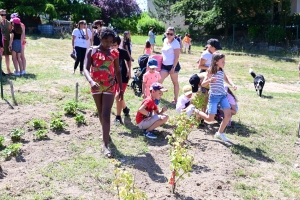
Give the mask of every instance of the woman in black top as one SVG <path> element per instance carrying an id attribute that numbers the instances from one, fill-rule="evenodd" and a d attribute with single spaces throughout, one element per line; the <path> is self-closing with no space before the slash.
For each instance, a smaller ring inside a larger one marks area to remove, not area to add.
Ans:
<path id="1" fill-rule="evenodd" d="M 97 46 L 100 45 L 100 41 L 99 36 L 101 29 L 105 23 L 101 20 L 95 20 L 93 24 L 94 25 L 93 28 L 94 29 L 93 32 L 93 43 L 92 41 L 93 46 Z"/>
<path id="2" fill-rule="evenodd" d="M 134 61 L 134 60 L 131 56 L 131 50 L 132 52 L 131 47 L 131 42 L 130 33 L 129 31 L 125 31 L 124 33 L 123 42 L 123 49 L 125 49 L 128 53 L 130 56 L 132 61 Z"/>
<path id="3" fill-rule="evenodd" d="M 3 49 L 2 36 L 2 32 L 0 27 L 0 55 L 1 57 L 3 53 Z M 2 69 L 2 76 L 6 76 L 6 75 L 3 71 Z"/>
<path id="4" fill-rule="evenodd" d="M 23 30 L 21 26 L 21 22 L 19 18 L 14 18 L 12 21 L 13 30 L 12 28 L 10 40 L 9 49 L 12 53 L 12 58 L 15 69 L 14 76 L 18 76 L 23 75 L 20 73 L 24 70 L 23 66 L 23 63 L 21 59 L 22 45 L 23 38 L 22 35 Z"/>

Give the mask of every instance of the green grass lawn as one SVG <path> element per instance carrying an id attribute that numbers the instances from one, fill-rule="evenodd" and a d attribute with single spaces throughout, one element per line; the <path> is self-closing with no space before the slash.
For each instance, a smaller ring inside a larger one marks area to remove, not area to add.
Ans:
<path id="1" fill-rule="evenodd" d="M 25 184 L 26 188 L 19 186 L 23 189 L 11 192 L 16 185 L 5 182 L 7 178 L 1 179 L 0 187 L 0 199 L 67 199 L 62 190 L 70 186 L 91 195 L 91 199 L 103 199 L 107 196 L 112 199 L 116 191 L 110 186 L 114 177 L 112 171 L 114 164 L 110 161 L 98 155 L 101 147 L 99 136 L 100 125 L 98 119 L 94 116 L 95 106 L 90 93 L 88 82 L 78 73 L 72 76 L 73 66 L 73 61 L 70 57 L 71 50 L 71 40 L 55 39 L 29 36 L 26 51 L 28 64 L 26 76 L 5 78 L 4 91 L 5 99 L 12 103 L 8 81 L 13 80 L 17 105 L 15 109 L 20 109 L 20 113 L 28 107 L 55 108 L 54 111 L 62 111 L 64 104 L 74 99 L 75 95 L 75 84 L 79 82 L 79 95 L 80 107 L 85 113 L 89 120 L 88 126 L 76 127 L 72 118 L 64 116 L 65 120 L 69 123 L 70 136 L 62 134 L 54 134 L 50 141 L 44 141 L 43 145 L 51 144 L 53 149 L 38 147 L 26 148 L 25 159 L 27 154 L 37 148 L 41 151 L 49 151 L 54 155 L 50 163 L 45 156 L 32 171 L 28 171 L 19 185 Z M 296 133 L 299 121 L 299 112 L 300 86 L 295 82 L 299 81 L 296 61 L 289 62 L 264 56 L 259 57 L 227 55 L 225 68 L 227 75 L 237 84 L 238 90 L 234 92 L 238 98 L 239 112 L 233 119 L 235 127 L 227 130 L 227 136 L 238 144 L 231 147 L 229 157 L 233 157 L 233 161 L 237 168 L 234 174 L 229 177 L 233 195 L 239 199 L 300 199 L 300 170 L 293 167 L 296 163 L 300 164 L 299 153 L 299 146 L 295 145 L 297 138 Z M 135 114 L 143 98 L 136 97 L 128 86 L 125 96 L 127 105 L 131 110 L 131 119 L 127 119 L 128 126 L 112 126 L 113 149 L 115 149 L 116 158 L 129 160 L 131 164 L 124 165 L 124 168 L 134 168 L 133 162 L 136 157 L 151 153 L 149 149 L 159 149 L 161 154 L 167 154 L 167 150 L 162 146 L 155 146 L 141 135 L 139 130 L 135 125 Z M 201 46 L 193 46 L 193 54 L 180 54 L 180 60 L 182 68 L 179 81 L 181 88 L 188 83 L 190 75 L 198 72 L 196 61 L 200 58 Z M 264 98 L 258 98 L 253 86 L 253 80 L 248 71 L 250 67 L 257 73 L 263 74 L 267 82 L 263 94 Z M 169 92 L 164 93 L 160 106 L 168 105 L 171 118 L 177 114 L 173 106 L 169 104 L 173 99 L 173 86 L 169 77 L 164 83 L 165 87 L 169 88 Z M 132 36 L 133 48 L 134 67 L 138 66 L 137 59 L 142 53 L 147 36 Z M 18 123 L 10 123 L 4 130 L 0 130 L 0 134 L 8 136 L 8 131 L 16 127 L 26 127 L 25 119 L 34 117 L 25 117 L 30 113 L 25 113 Z M 9 108 L 5 102 L 1 100 L 2 116 L 10 117 L 4 114 Z M 45 119 L 50 119 L 49 109 L 43 113 L 33 113 Z M 162 47 L 161 36 L 157 36 L 157 52 Z M 88 199 L 83 193 L 68 199 Z M 158 183 L 154 181 L 148 184 L 161 184 L 161 188 L 167 187 L 167 183 Z M 24 168 L 21 164 L 17 163 L 18 170 Z M 186 184 L 181 187 L 197 187 Z M 15 160 L 7 162 L 14 166 Z M 31 145 L 32 141 L 28 136 L 29 144 L 23 145 Z M 164 131 L 173 132 L 166 127 Z M 156 160 L 158 166 L 163 163 Z M 199 134 L 204 134 L 200 129 Z M 70 141 L 65 141 L 66 136 Z M 113 115 L 116 107 L 113 107 Z M 201 154 L 195 155 L 201 157 Z"/>

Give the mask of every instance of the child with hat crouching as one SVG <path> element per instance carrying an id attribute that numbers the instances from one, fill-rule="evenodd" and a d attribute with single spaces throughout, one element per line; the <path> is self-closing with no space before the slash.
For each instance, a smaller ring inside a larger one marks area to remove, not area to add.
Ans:
<path id="1" fill-rule="evenodd" d="M 193 96 L 192 86 L 188 85 L 185 85 L 183 88 L 183 94 L 179 98 L 176 105 L 176 111 L 179 113 L 185 112 L 189 118 L 193 113 L 195 108 L 195 107 L 191 102 L 192 94 Z"/>
<path id="2" fill-rule="evenodd" d="M 156 128 L 167 122 L 167 121 L 169 117 L 163 113 L 167 111 L 167 107 L 163 107 L 160 111 L 155 103 L 155 99 L 161 100 L 160 99 L 164 92 L 168 91 L 167 90 L 167 89 L 163 87 L 163 85 L 157 82 L 156 82 L 151 85 L 150 90 L 150 96 L 143 100 L 143 101 L 137 113 L 136 118 L 136 122 L 139 128 L 144 130 L 144 134 L 147 138 L 151 139 L 155 139 L 158 137 L 154 134 Z"/>

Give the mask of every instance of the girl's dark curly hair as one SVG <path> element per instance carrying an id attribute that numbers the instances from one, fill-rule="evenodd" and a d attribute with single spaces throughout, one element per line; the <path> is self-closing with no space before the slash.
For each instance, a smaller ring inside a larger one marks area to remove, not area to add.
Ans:
<path id="1" fill-rule="evenodd" d="M 103 27 L 100 32 L 100 39 L 107 39 L 109 37 L 115 38 L 115 31 L 114 33 L 113 29 L 105 27 Z"/>

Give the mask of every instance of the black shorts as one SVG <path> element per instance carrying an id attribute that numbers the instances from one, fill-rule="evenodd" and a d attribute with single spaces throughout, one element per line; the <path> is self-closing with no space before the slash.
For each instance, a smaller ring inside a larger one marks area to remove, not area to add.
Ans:
<path id="1" fill-rule="evenodd" d="M 162 64 L 161 71 L 163 71 L 170 72 L 172 69 L 173 65 L 166 65 Z M 179 72 L 181 68 L 179 62 L 178 62 L 175 68 L 175 72 L 174 70 L 175 73 L 179 73 Z"/>

